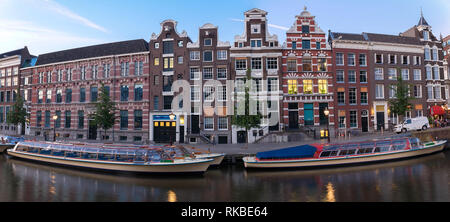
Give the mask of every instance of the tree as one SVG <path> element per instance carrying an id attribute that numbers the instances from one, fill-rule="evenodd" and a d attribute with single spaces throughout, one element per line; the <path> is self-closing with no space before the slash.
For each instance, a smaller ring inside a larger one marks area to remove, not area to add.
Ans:
<path id="1" fill-rule="evenodd" d="M 232 118 L 232 124 L 238 127 L 245 129 L 246 133 L 246 146 L 248 147 L 249 142 L 249 138 L 248 133 L 250 129 L 255 128 L 260 128 L 262 116 L 258 109 L 255 115 L 250 112 L 250 108 L 257 108 L 255 107 L 249 107 L 252 101 L 250 97 L 250 87 L 252 80 L 251 74 L 251 70 L 248 68 L 246 75 L 246 83 L 244 84 L 245 90 L 245 94 L 244 98 L 241 97 L 236 100 L 239 103 L 245 103 L 240 106 L 235 106 L 235 110 L 234 116 Z M 243 99 L 245 101 L 238 101 Z"/>
<path id="2" fill-rule="evenodd" d="M 398 74 L 396 87 L 392 87 L 391 89 L 392 89 L 396 92 L 395 97 L 394 99 L 390 99 L 389 101 L 391 113 L 395 114 L 399 116 L 399 120 L 403 120 L 403 118 L 407 111 L 411 110 L 411 106 L 410 100 L 412 99 L 409 95 L 410 90 L 410 86 L 405 82 L 404 82 L 402 77 L 401 74 L 401 70 L 399 67 L 398 72 L 400 74 Z"/>
<path id="3" fill-rule="evenodd" d="M 105 87 L 103 83 L 100 89 L 99 99 L 97 103 L 95 104 L 96 108 L 96 110 L 94 114 L 92 114 L 93 124 L 100 128 L 104 130 L 105 136 L 107 131 L 108 130 L 115 126 L 114 125 L 116 117 L 115 115 L 116 107 L 115 109 L 115 104 L 111 99 L 109 95 L 109 92 Z"/>
<path id="4" fill-rule="evenodd" d="M 14 104 L 11 108 L 10 112 L 8 112 L 7 119 L 6 119 L 8 124 L 12 124 L 16 126 L 20 125 L 22 126 L 20 134 L 23 135 L 25 134 L 25 124 L 27 120 L 27 115 L 28 117 L 27 111 L 24 105 L 24 101 L 21 95 L 19 94 Z"/>

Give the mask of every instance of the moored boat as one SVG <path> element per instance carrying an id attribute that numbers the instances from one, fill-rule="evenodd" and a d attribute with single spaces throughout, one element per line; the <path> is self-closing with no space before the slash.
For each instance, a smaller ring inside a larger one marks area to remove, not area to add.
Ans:
<path id="1" fill-rule="evenodd" d="M 12 148 L 19 142 L 24 140 L 23 138 L 19 138 L 15 137 L 7 136 L 0 135 L 0 153 L 2 153 L 6 151 L 8 149 Z"/>
<path id="2" fill-rule="evenodd" d="M 197 159 L 213 159 L 212 163 L 211 161 L 211 166 L 217 166 L 221 164 L 225 157 L 225 154 L 221 153 L 212 153 L 208 151 L 202 150 L 194 147 L 190 147 L 184 146 L 178 145 L 180 146 L 165 146 L 165 150 L 166 149 L 176 156 L 189 157 Z"/>
<path id="3" fill-rule="evenodd" d="M 446 140 L 423 143 L 417 138 L 400 138 L 398 139 L 388 139 L 384 140 L 363 142 L 347 144 L 323 145 L 313 144 L 259 153 L 253 157 L 243 157 L 245 168 L 301 168 L 322 167 L 369 163 L 395 160 L 419 156 L 432 154 L 443 150 L 447 142 Z"/>
<path id="4" fill-rule="evenodd" d="M 171 158 L 169 154 L 162 149 L 122 148 L 104 145 L 100 146 L 80 144 L 67 144 L 36 142 L 19 142 L 14 148 L 8 150 L 8 154 L 14 157 L 30 160 L 61 165 L 101 170 L 140 173 L 204 173 L 208 168 L 213 159 Z"/>

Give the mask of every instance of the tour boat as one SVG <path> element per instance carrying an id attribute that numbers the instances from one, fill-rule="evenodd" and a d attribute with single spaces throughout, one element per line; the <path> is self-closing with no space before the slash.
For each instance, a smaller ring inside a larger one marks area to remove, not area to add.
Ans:
<path id="1" fill-rule="evenodd" d="M 19 138 L 8 136 L 0 135 L 0 153 L 2 153 L 6 151 L 8 149 L 12 148 L 19 142 L 24 140 L 23 138 Z"/>
<path id="2" fill-rule="evenodd" d="M 389 139 L 374 141 L 335 145 L 320 145 L 314 144 L 258 153 L 255 157 L 243 157 L 245 168 L 309 168 L 334 166 L 369 163 L 402 159 L 431 154 L 442 151 L 444 149 L 447 142 L 446 140 L 423 143 L 417 138 L 401 138 L 397 139 Z"/>
<path id="3" fill-rule="evenodd" d="M 154 149 L 142 148 L 120 148 L 113 146 L 103 145 L 69 144 L 38 142 L 31 142 L 20 142 L 12 149 L 8 149 L 8 154 L 14 157 L 30 160 L 62 165 L 101 170 L 140 173 L 204 173 L 208 168 L 213 160 L 209 159 L 179 158 L 171 158 L 168 152 L 163 149 L 153 148 Z"/>

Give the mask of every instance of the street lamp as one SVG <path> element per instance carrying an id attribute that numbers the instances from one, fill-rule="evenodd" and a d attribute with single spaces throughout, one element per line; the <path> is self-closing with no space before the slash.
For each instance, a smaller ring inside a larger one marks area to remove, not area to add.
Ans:
<path id="1" fill-rule="evenodd" d="M 330 112 L 327 107 L 326 109 L 325 107 L 324 114 L 327 120 L 327 133 L 328 143 L 330 143 L 330 138 L 329 123 L 329 116 Z"/>
<path id="2" fill-rule="evenodd" d="M 53 132 L 54 130 L 54 135 L 53 140 L 55 143 L 56 139 L 56 121 L 58 118 L 58 116 L 56 115 L 53 116 L 54 124 L 54 128 Z"/>

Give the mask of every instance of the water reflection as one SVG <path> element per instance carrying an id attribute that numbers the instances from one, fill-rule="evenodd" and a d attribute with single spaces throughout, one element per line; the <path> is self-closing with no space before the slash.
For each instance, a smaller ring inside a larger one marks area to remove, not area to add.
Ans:
<path id="1" fill-rule="evenodd" d="M 89 201 L 151 202 L 155 201 L 162 202 L 212 201 L 231 202 L 243 201 L 274 202 L 322 202 L 395 201 L 450 201 L 448 177 L 450 170 L 450 152 L 415 159 L 372 165 L 330 169 L 299 171 L 247 171 L 241 166 L 229 166 L 218 169 L 209 170 L 204 176 L 186 177 L 165 177 L 122 175 L 115 175 L 50 166 L 0 156 L 0 201 L 59 201 L 68 202 Z"/>

